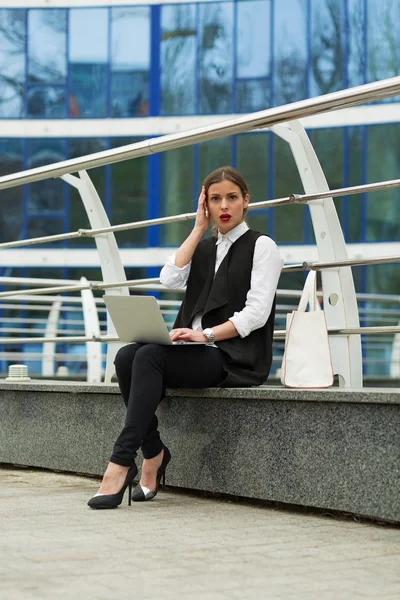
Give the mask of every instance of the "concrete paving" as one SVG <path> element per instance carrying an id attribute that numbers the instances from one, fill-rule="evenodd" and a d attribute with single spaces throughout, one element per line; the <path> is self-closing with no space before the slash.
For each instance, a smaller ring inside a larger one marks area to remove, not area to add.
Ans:
<path id="1" fill-rule="evenodd" d="M 127 500 L 115 511 L 92 511 L 85 504 L 98 487 L 99 480 L 45 471 L 2 468 L 0 474 L 0 600 L 65 599 L 111 600 L 120 598 L 151 600 L 207 600 L 262 599 L 273 600 L 342 600 L 364 598 L 394 600 L 400 599 L 400 528 L 328 516 L 292 512 L 247 503 L 201 497 L 162 490 L 154 501 L 128 507 Z"/>

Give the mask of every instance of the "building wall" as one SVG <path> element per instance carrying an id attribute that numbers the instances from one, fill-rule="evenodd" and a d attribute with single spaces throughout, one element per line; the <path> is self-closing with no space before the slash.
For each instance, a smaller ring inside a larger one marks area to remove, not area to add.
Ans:
<path id="1" fill-rule="evenodd" d="M 139 141 L 144 138 L 223 119 L 234 113 L 255 111 L 395 75 L 400 63 L 399 2 L 395 0 L 238 0 L 234 2 L 151 3 L 42 0 L 29 2 L 0 0 L 0 175 Z M 253 202 L 303 192 L 296 169 L 285 143 L 268 132 L 257 132 L 209 142 L 192 147 L 92 170 L 91 175 L 113 224 L 194 210 L 201 181 L 210 170 L 225 163 L 237 166 L 249 180 Z M 307 121 L 308 131 L 332 188 L 399 177 L 400 102 L 395 97 L 370 109 L 351 108 L 342 119 L 329 115 Z M 0 218 L 0 239 L 4 241 L 72 231 L 89 224 L 76 191 L 57 179 L 3 191 Z M 384 254 L 379 245 L 388 241 L 393 255 L 399 240 L 398 206 L 400 190 L 343 198 L 336 201 L 350 255 Z M 59 276 L 76 278 L 85 266 L 95 265 L 95 257 L 89 255 L 93 240 L 72 240 L 59 246 L 14 251 L 1 269 L 1 275 Z M 287 207 L 249 214 L 249 224 L 271 235 L 282 248 L 286 262 L 315 258 L 313 231 L 307 207 Z M 142 249 L 177 246 L 189 230 L 190 223 L 120 233 L 116 239 L 123 250 L 125 264 L 143 274 L 147 266 L 161 264 L 167 252 L 144 253 Z M 399 276 L 391 264 L 353 270 L 358 291 L 396 293 L 400 288 Z M 284 287 L 298 287 L 297 274 L 284 277 Z"/>

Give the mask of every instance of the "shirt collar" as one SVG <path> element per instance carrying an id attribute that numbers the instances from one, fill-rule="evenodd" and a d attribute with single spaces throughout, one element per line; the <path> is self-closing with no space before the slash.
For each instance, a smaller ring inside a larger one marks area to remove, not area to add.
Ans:
<path id="1" fill-rule="evenodd" d="M 219 232 L 218 230 L 218 238 L 215 245 L 219 245 L 224 239 L 228 239 L 232 244 L 234 242 L 246 232 L 249 228 L 247 224 L 244 221 L 231 230 L 225 235 L 221 234 L 220 230 Z"/>

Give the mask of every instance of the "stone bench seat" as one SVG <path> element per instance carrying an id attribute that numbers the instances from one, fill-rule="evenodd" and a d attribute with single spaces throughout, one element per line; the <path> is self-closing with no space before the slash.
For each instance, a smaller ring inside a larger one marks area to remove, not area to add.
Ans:
<path id="1" fill-rule="evenodd" d="M 400 390 L 391 388 L 348 390 L 336 388 L 313 390 L 292 390 L 276 386 L 261 386 L 256 388 L 169 389 L 158 411 L 162 436 L 171 451 L 173 459 L 167 470 L 167 485 L 176 487 L 339 511 L 400 523 Z M 2 381 L 0 385 L 0 463 L 33 466 L 78 473 L 102 475 L 114 442 L 123 424 L 124 408 L 117 385 L 35 381 L 16 383 Z"/>

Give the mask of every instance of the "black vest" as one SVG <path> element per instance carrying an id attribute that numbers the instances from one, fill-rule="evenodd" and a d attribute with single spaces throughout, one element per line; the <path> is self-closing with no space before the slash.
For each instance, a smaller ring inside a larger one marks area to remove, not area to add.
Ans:
<path id="1" fill-rule="evenodd" d="M 252 230 L 249 230 L 233 243 L 214 277 L 216 254 L 217 247 L 215 238 L 207 238 L 199 243 L 193 256 L 185 297 L 173 328 L 190 327 L 194 317 L 199 311 L 203 312 L 202 323 L 204 328 L 212 328 L 225 322 L 236 312 L 243 310 L 250 285 L 254 251 L 256 240 L 263 234 Z M 262 384 L 268 377 L 272 361 L 272 345 L 276 300 L 274 299 L 271 313 L 267 322 L 264 326 L 253 331 L 245 338 L 238 337 L 215 342 L 223 354 L 226 377 L 220 385 L 224 387 L 250 386 Z"/>

